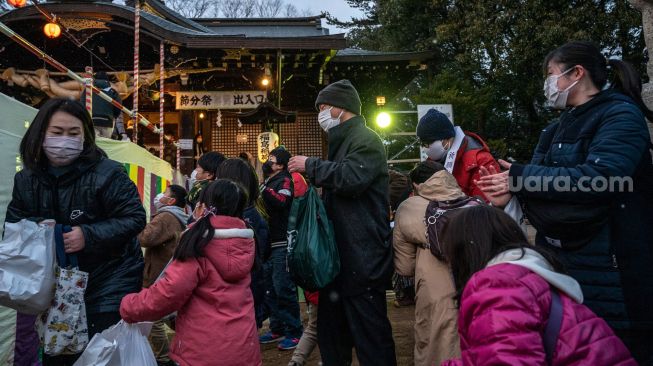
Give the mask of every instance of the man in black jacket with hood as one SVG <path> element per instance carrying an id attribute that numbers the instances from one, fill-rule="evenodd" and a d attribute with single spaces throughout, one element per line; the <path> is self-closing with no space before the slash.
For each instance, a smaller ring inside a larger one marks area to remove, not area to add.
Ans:
<path id="1" fill-rule="evenodd" d="M 291 159 L 289 166 L 290 171 L 304 172 L 314 185 L 323 188 L 325 204 L 329 217 L 333 223 L 341 264 L 341 271 L 332 284 L 320 291 L 318 318 L 318 341 L 324 366 L 351 364 L 351 348 L 355 347 L 360 365 L 397 365 L 391 327 L 387 314 L 385 290 L 392 274 L 392 256 L 390 238 L 388 191 L 389 178 L 385 150 L 381 140 L 375 132 L 366 127 L 365 120 L 361 115 L 361 103 L 357 91 L 348 80 L 342 80 L 325 87 L 317 97 L 316 106 L 320 111 L 318 118 L 320 125 L 328 134 L 328 160 L 312 157 L 296 156 Z"/>

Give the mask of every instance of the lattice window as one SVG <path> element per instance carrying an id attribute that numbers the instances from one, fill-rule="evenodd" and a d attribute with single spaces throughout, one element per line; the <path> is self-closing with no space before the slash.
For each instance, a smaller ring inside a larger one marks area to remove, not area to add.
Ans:
<path id="1" fill-rule="evenodd" d="M 280 137 L 280 142 L 294 155 L 302 155 L 324 157 L 326 150 L 324 146 L 323 133 L 317 121 L 317 114 L 313 113 L 302 113 L 297 115 L 297 122 L 289 124 L 280 124 L 279 128 L 275 126 L 274 130 Z M 255 156 L 257 147 L 256 142 L 257 135 L 262 131 L 260 124 L 250 125 L 245 124 L 240 128 L 237 127 L 237 121 L 235 117 L 222 115 L 222 127 L 217 127 L 214 123 L 212 126 L 212 150 L 221 152 L 229 157 L 237 157 L 239 153 L 245 151 L 250 153 Z M 247 143 L 242 143 L 237 142 L 237 135 L 247 134 Z"/>

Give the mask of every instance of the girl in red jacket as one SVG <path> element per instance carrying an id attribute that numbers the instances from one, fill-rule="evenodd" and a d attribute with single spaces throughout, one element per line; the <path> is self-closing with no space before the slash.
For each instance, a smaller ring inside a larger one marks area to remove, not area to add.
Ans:
<path id="1" fill-rule="evenodd" d="M 561 273 L 561 265 L 554 257 L 540 248 L 529 246 L 526 238 L 517 223 L 501 210 L 488 206 L 478 206 L 459 211 L 449 222 L 444 232 L 443 249 L 452 269 L 460 309 L 458 323 L 462 359 L 446 361 L 441 365 L 584 365 L 591 366 L 636 365 L 629 352 L 604 321 L 582 304 L 583 296 L 578 283 L 571 277 Z"/>
<path id="2" fill-rule="evenodd" d="M 155 321 L 177 310 L 176 333 L 171 346 L 170 357 L 181 366 L 238 365 L 262 365 L 255 320 L 253 297 L 250 288 L 250 272 L 254 263 L 255 251 L 254 235 L 242 219 L 243 211 L 248 200 L 246 190 L 234 181 L 220 179 L 208 185 L 202 192 L 195 224 L 183 234 L 172 261 L 164 271 L 164 276 L 148 288 L 136 294 L 130 294 L 123 298 L 120 309 L 121 316 L 126 322 Z"/>

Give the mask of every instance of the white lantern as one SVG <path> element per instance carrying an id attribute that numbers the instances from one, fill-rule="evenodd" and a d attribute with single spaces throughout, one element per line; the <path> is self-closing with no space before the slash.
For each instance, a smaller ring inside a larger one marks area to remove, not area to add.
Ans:
<path id="1" fill-rule="evenodd" d="M 263 163 L 267 161 L 269 156 L 270 151 L 274 149 L 279 146 L 279 137 L 276 133 L 272 132 L 263 132 L 258 135 L 257 140 L 257 147 L 258 157 L 259 161 Z"/>

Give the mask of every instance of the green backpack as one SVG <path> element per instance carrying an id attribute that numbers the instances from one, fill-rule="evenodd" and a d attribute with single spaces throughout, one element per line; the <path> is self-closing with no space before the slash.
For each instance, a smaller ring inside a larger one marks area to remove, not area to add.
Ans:
<path id="1" fill-rule="evenodd" d="M 340 261 L 332 224 L 327 215 L 321 200 L 314 187 L 311 186 L 304 196 L 294 199 L 291 208 L 288 223 L 288 267 L 295 284 L 309 291 L 319 290 L 332 282 L 340 271 Z"/>

